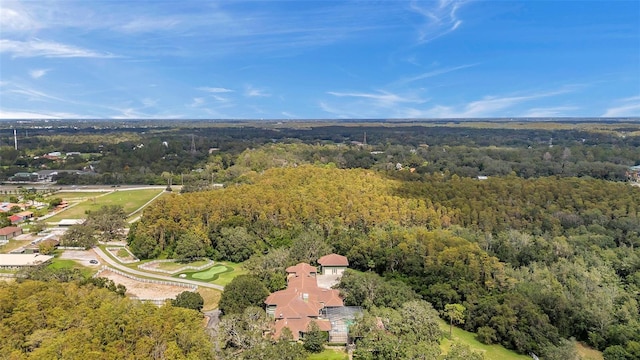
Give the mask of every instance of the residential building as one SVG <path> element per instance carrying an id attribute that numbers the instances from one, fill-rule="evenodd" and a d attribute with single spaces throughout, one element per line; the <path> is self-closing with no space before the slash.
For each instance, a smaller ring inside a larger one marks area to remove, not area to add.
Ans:
<path id="1" fill-rule="evenodd" d="M 349 265 L 348 260 L 345 256 L 343 256 L 336 254 L 330 254 L 322 257 L 317 260 L 320 265 L 320 273 L 323 275 L 341 275 L 348 266 Z"/>
<path id="2" fill-rule="evenodd" d="M 11 239 L 14 237 L 22 234 L 22 228 L 18 227 L 13 227 L 9 226 L 9 227 L 0 228 L 0 244 L 3 244 L 9 242 L 7 241 Z"/>

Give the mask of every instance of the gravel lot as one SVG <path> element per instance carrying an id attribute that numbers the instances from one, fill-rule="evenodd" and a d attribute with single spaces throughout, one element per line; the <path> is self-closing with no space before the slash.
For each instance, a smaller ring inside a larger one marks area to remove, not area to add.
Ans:
<path id="1" fill-rule="evenodd" d="M 60 257 L 62 259 L 68 259 L 76 261 L 80 263 L 81 265 L 91 267 L 98 267 L 102 265 L 99 257 L 95 254 L 93 250 L 65 250 Z M 95 264 L 91 264 L 90 261 L 95 260 L 99 263 Z"/>
<path id="2" fill-rule="evenodd" d="M 137 297 L 143 299 L 159 299 L 174 298 L 183 291 L 188 291 L 189 289 L 185 287 L 166 285 L 155 284 L 138 281 L 119 275 L 107 270 L 100 273 L 99 277 L 104 277 L 113 280 L 115 283 L 124 285 L 127 289 L 127 295 Z"/>

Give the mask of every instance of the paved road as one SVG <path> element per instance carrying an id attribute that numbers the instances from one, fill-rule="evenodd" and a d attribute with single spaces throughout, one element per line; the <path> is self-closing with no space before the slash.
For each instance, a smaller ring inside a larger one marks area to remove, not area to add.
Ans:
<path id="1" fill-rule="evenodd" d="M 219 285 L 201 282 L 185 279 L 171 277 L 167 276 L 159 275 L 147 272 L 131 269 L 118 263 L 106 254 L 98 247 L 94 247 L 94 250 L 100 258 L 111 266 L 121 271 L 134 275 L 142 276 L 156 279 L 160 280 L 184 283 L 197 286 L 216 289 L 221 291 L 225 290 L 223 286 Z"/>

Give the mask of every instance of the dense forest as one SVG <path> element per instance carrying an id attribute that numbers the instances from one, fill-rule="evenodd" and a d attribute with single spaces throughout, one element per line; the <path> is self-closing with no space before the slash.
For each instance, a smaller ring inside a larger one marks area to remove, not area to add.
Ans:
<path id="1" fill-rule="evenodd" d="M 396 171 L 384 172 L 360 169 L 340 169 L 324 165 L 309 165 L 247 173 L 240 178 L 241 184 L 219 190 L 170 196 L 151 205 L 129 236 L 131 248 L 142 258 L 193 248 L 214 258 L 236 261 L 246 260 L 255 271 L 272 291 L 284 286 L 284 282 L 266 274 L 274 269 L 266 257 L 280 257 L 284 266 L 302 260 L 313 262 L 320 256 L 335 251 L 348 257 L 352 268 L 381 275 L 386 279 L 402 282 L 441 313 L 448 304 L 463 304 L 466 309 L 463 327 L 474 332 L 486 343 L 499 343 L 523 353 L 532 352 L 542 354 L 573 338 L 610 353 L 620 352 L 631 358 L 637 355 L 640 330 L 638 299 L 640 284 L 640 242 L 639 233 L 640 189 L 620 183 L 585 178 L 559 177 L 521 178 L 513 175 L 479 180 L 449 174 L 423 174 Z"/>

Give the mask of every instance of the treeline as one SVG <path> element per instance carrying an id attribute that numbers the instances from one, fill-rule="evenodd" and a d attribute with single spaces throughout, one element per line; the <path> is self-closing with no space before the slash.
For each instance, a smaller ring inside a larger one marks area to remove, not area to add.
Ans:
<path id="1" fill-rule="evenodd" d="M 129 242 L 136 255 L 150 257 L 183 249 L 188 240 L 209 257 L 238 261 L 251 257 L 250 266 L 273 292 L 284 285 L 281 277 L 267 275 L 300 258 L 312 262 L 333 250 L 348 257 L 352 268 L 377 273 L 408 285 L 423 299 L 432 303 L 436 310 L 443 311 L 447 304 L 463 304 L 466 309 L 464 327 L 473 331 L 486 343 L 500 343 L 519 352 L 543 352 L 545 348 L 562 346 L 563 339 L 574 338 L 604 350 L 626 352 L 631 357 L 640 338 L 638 295 L 640 287 L 640 252 L 638 248 L 638 217 L 640 189 L 623 184 L 590 179 L 558 178 L 525 179 L 509 177 L 481 181 L 448 175 L 412 175 L 412 181 L 399 181 L 368 170 L 343 170 L 325 167 L 300 166 L 248 174 L 242 180 L 246 183 L 222 190 L 165 197 L 147 208 L 141 221 L 130 233 Z"/>
<path id="2" fill-rule="evenodd" d="M 637 149 L 640 144 L 637 127 L 628 124 L 579 126 L 569 130 L 566 124 L 548 123 L 538 127 L 499 128 L 494 124 L 477 125 L 471 122 L 467 125 L 441 123 L 434 126 L 395 123 L 330 125 L 321 123 L 281 125 L 231 124 L 217 125 L 186 123 L 182 124 L 162 124 L 155 126 L 140 123 L 106 128 L 98 127 L 18 130 L 20 134 L 26 131 L 30 136 L 20 138 L 19 150 L 12 149 L 12 138 L 6 136 L 0 140 L 0 180 L 5 180 L 19 172 L 39 170 L 43 168 L 77 170 L 85 168 L 96 170 L 98 176 L 66 176 L 59 179 L 66 184 L 110 184 L 129 183 L 152 184 L 162 183 L 162 173 L 174 174 L 174 183 L 184 183 L 184 175 L 188 175 L 186 185 L 200 190 L 202 180 L 222 182 L 232 181 L 246 169 L 262 170 L 266 168 L 308 163 L 332 164 L 340 168 L 393 169 L 399 164 L 423 174 L 445 172 L 470 177 L 481 175 L 494 176 L 513 174 L 521 177 L 562 176 L 586 176 L 610 180 L 624 180 L 626 167 L 638 164 Z M 40 156 L 51 151 L 82 152 L 84 156 L 70 156 L 64 161 L 51 160 Z M 277 159 L 268 159 L 273 154 Z"/>

